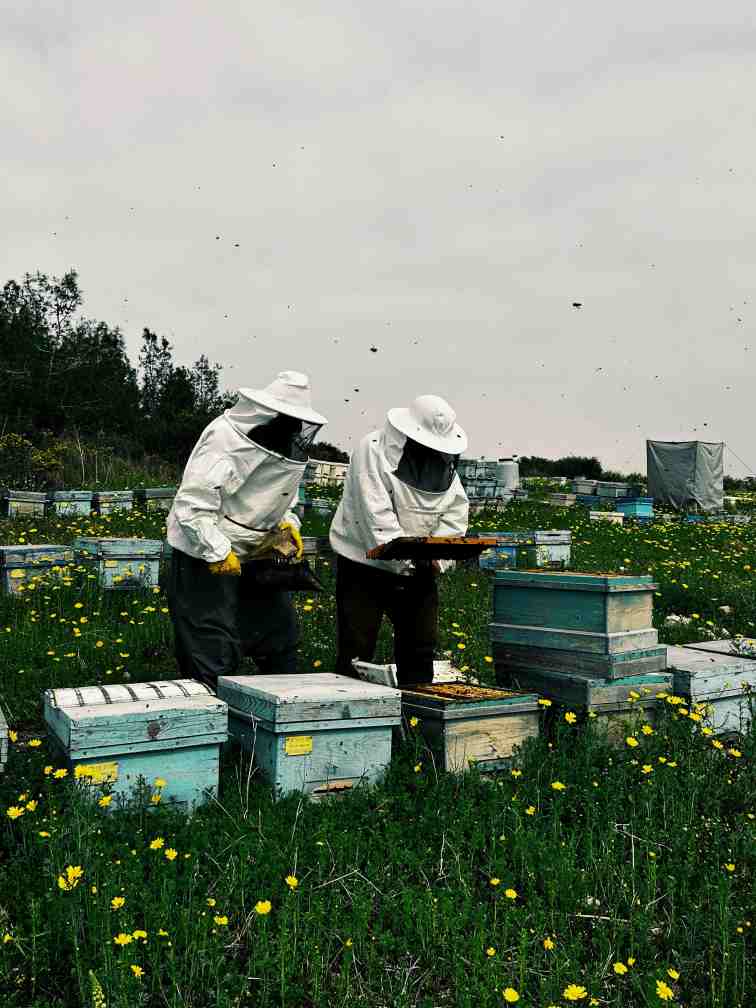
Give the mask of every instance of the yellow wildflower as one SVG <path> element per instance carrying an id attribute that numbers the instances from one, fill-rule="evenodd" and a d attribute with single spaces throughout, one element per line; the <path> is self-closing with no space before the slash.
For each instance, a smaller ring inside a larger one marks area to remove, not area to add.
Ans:
<path id="1" fill-rule="evenodd" d="M 119 946 L 123 947 L 131 943 L 133 939 L 131 935 L 126 933 L 121 932 L 113 938 L 114 943 Z"/>
<path id="2" fill-rule="evenodd" d="M 535 815 L 536 811 L 535 807 L 531 805 L 526 808 L 525 813 L 530 816 L 531 816 Z"/>
<path id="3" fill-rule="evenodd" d="M 175 860 L 179 853 L 173 848 L 167 848 L 164 852 L 166 858 L 170 861 Z"/>
<path id="4" fill-rule="evenodd" d="M 157 837 L 150 842 L 149 847 L 150 850 L 158 850 L 164 847 L 164 839 L 161 837 Z"/>
<path id="5" fill-rule="evenodd" d="M 674 998 L 674 994 L 671 988 L 662 980 L 656 979 L 656 993 L 659 998 L 664 1001 L 669 1001 Z"/>
<path id="6" fill-rule="evenodd" d="M 618 975 L 625 975 L 628 971 L 628 967 L 624 963 L 620 962 L 616 962 L 613 966 L 614 973 Z"/>
<path id="7" fill-rule="evenodd" d="M 130 964 L 130 968 L 135 977 L 139 979 L 143 976 L 144 972 L 143 968 L 138 965 L 134 964 Z"/>
<path id="8" fill-rule="evenodd" d="M 506 987 L 502 993 L 505 1001 L 509 1003 L 514 1003 L 518 1001 L 520 996 L 516 990 L 511 987 Z"/>
<path id="9" fill-rule="evenodd" d="M 567 711 L 564 716 L 564 720 L 569 724 L 573 724 L 577 721 L 577 717 L 575 713 L 571 711 Z"/>
<path id="10" fill-rule="evenodd" d="M 549 951 L 554 949 L 555 943 L 552 938 L 547 936 L 543 941 L 543 946 L 545 950 Z"/>
<path id="11" fill-rule="evenodd" d="M 227 915 L 217 915 L 212 918 L 217 926 L 225 926 L 229 924 L 229 920 Z"/>
<path id="12" fill-rule="evenodd" d="M 125 904 L 125 898 L 121 896 L 115 896 L 111 901 L 111 907 L 115 910 L 122 908 Z"/>
<path id="13" fill-rule="evenodd" d="M 106 808 L 111 804 L 112 800 L 112 795 L 104 795 L 99 799 L 98 804 L 101 807 Z"/>
<path id="14" fill-rule="evenodd" d="M 66 777 L 69 771 L 65 768 L 60 768 L 55 770 L 53 776 L 57 779 L 61 779 Z"/>
<path id="15" fill-rule="evenodd" d="M 569 984 L 563 992 L 563 996 L 566 1000 L 575 1001 L 588 997 L 586 988 L 582 986 L 574 984 Z"/>
<path id="16" fill-rule="evenodd" d="M 286 884 L 291 890 L 295 890 L 299 886 L 299 881 L 297 877 L 290 874 L 285 879 Z"/>
<path id="17" fill-rule="evenodd" d="M 19 818 L 24 815 L 25 811 L 23 808 L 16 806 L 12 806 L 7 809 L 6 814 L 11 820 Z"/>
<path id="18" fill-rule="evenodd" d="M 34 748 L 38 747 L 42 745 L 42 741 L 37 738 L 29 739 L 28 746 Z"/>
<path id="19" fill-rule="evenodd" d="M 259 900 L 255 905 L 255 912 L 259 915 L 265 915 L 269 914 L 272 908 L 272 903 L 268 900 Z"/>
<path id="20" fill-rule="evenodd" d="M 501 880 L 498 878 L 494 877 L 489 880 L 490 884 L 490 885 L 495 887 L 499 885 Z"/>
<path id="21" fill-rule="evenodd" d="M 559 781 L 554 781 L 551 785 L 552 789 L 559 791 L 566 789 L 567 786 L 563 783 Z"/>
<path id="22" fill-rule="evenodd" d="M 630 736 L 625 739 L 627 745 L 630 747 L 637 747 L 639 744 L 637 739 L 633 736 Z"/>
<path id="23" fill-rule="evenodd" d="M 493 947 L 490 947 L 486 948 L 485 953 L 489 958 L 495 956 L 496 954 L 496 949 Z"/>
<path id="24" fill-rule="evenodd" d="M 514 900 L 518 897 L 517 891 L 512 888 L 507 888 L 504 892 L 505 896 L 509 899 Z"/>
<path id="25" fill-rule="evenodd" d="M 668 968 L 667 972 L 671 979 L 675 981 L 679 979 L 680 975 L 678 971 L 673 968 Z"/>

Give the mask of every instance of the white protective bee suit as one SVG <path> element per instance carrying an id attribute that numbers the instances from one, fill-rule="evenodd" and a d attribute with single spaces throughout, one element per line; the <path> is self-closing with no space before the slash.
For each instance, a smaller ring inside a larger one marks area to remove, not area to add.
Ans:
<path id="1" fill-rule="evenodd" d="M 437 634 L 438 597 L 434 571 L 416 569 L 410 561 L 387 561 L 367 559 L 367 551 L 400 536 L 458 536 L 467 533 L 469 503 L 456 470 L 456 459 L 466 449 L 467 439 L 450 406 L 438 396 L 419 396 L 408 409 L 390 409 L 384 429 L 367 434 L 353 453 L 345 478 L 343 497 L 332 522 L 329 540 L 337 556 L 338 673 L 352 674 L 351 659 L 372 660 L 382 617 L 387 614 L 393 623 L 398 678 L 400 682 L 430 681 Z M 452 562 L 441 562 L 437 569 L 444 571 Z"/>
<path id="2" fill-rule="evenodd" d="M 191 454 L 167 521 L 167 539 L 174 551 L 168 591 L 180 672 L 214 687 L 220 674 L 234 675 L 243 655 L 250 655 L 268 673 L 296 671 L 296 617 L 287 592 L 260 589 L 254 583 L 250 549 L 283 521 L 299 529 L 299 520 L 292 510 L 307 461 L 307 449 L 326 420 L 311 408 L 308 376 L 286 370 L 263 390 L 240 389 L 237 403 L 206 427 Z M 217 565 L 233 553 L 241 563 L 241 577 L 213 573 L 210 564 Z"/>

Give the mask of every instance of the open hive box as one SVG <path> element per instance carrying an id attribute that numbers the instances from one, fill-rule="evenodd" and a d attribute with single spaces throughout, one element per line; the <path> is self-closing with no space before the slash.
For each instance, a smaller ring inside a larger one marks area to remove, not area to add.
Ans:
<path id="1" fill-rule="evenodd" d="M 491 771 L 506 766 L 515 748 L 529 738 L 537 735 L 539 730 L 538 694 L 477 686 L 469 683 L 433 683 L 402 686 L 402 714 L 408 719 L 417 717 L 419 729 L 426 743 L 440 758 L 442 769 L 452 772 L 463 772 L 473 765 L 482 771 Z"/>

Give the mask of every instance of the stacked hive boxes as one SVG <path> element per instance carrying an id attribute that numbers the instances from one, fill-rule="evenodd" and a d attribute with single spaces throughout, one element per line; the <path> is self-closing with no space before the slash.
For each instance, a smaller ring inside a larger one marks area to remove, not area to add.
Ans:
<path id="1" fill-rule="evenodd" d="M 668 662 L 673 673 L 675 694 L 684 697 L 692 708 L 699 704 L 715 734 L 732 733 L 746 734 L 753 719 L 756 706 L 756 652 L 750 648 L 743 654 L 744 645 L 728 640 L 705 642 L 668 649 Z"/>
<path id="2" fill-rule="evenodd" d="M 646 714 L 656 702 L 656 693 L 670 689 L 673 679 L 666 669 L 666 648 L 658 644 L 658 632 L 652 628 L 652 603 L 655 586 L 648 576 L 567 572 L 497 571 L 495 580 L 492 637 L 498 682 L 537 692 L 559 704 L 586 708 L 610 724 L 640 709 Z"/>
<path id="3" fill-rule="evenodd" d="M 484 536 L 496 538 L 497 546 L 482 552 L 479 561 L 480 569 L 493 570 L 504 568 L 541 568 L 564 569 L 569 567 L 571 555 L 571 530 L 536 530 L 521 532 L 486 532 Z"/>

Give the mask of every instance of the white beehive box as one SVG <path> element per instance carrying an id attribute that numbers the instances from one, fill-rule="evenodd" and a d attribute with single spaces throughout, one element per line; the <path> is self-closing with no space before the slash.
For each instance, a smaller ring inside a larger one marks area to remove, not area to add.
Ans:
<path id="1" fill-rule="evenodd" d="M 60 516 L 80 515 L 87 516 L 91 513 L 93 495 L 92 491 L 53 491 L 48 494 L 48 507 L 51 513 Z"/>
<path id="2" fill-rule="evenodd" d="M 229 705 L 229 732 L 244 748 L 253 753 L 254 764 L 272 785 L 278 797 L 299 791 L 316 797 L 351 789 L 361 783 L 372 784 L 383 778 L 391 757 L 392 729 L 401 723 L 401 700 L 398 690 L 329 673 L 316 673 L 303 675 L 267 675 L 219 677 L 218 693 Z"/>
<path id="3" fill-rule="evenodd" d="M 673 688 L 675 693 L 686 698 L 690 704 L 705 704 L 707 722 L 716 733 L 738 732 L 744 734 L 752 722 L 756 705 L 756 659 L 733 654 L 731 640 L 722 640 L 678 647 L 668 647 L 667 660 L 673 674 Z"/>
<path id="4" fill-rule="evenodd" d="M 152 786 L 157 778 L 167 782 L 159 789 L 163 800 L 191 809 L 202 803 L 210 795 L 217 795 L 220 745 L 227 740 L 227 706 L 203 685 L 193 680 L 180 680 L 48 690 L 43 694 L 44 716 L 54 745 L 59 749 L 69 768 L 89 784 L 109 784 L 114 793 L 127 798 L 138 784 Z"/>
<path id="5" fill-rule="evenodd" d="M 2 505 L 2 514 L 7 518 L 28 517 L 43 517 L 46 511 L 47 503 L 47 497 L 46 493 L 27 491 L 19 491 L 9 490 L 3 492 L 0 498 Z"/>
<path id="6" fill-rule="evenodd" d="M 623 525 L 625 516 L 619 512 L 597 511 L 589 511 L 589 520 L 594 521 Z"/>
<path id="7" fill-rule="evenodd" d="M 93 509 L 101 516 L 109 515 L 116 511 L 129 511 L 133 510 L 134 495 L 133 491 L 98 491 L 93 494 Z"/>
<path id="8" fill-rule="evenodd" d="M 96 570 L 102 587 L 106 589 L 131 589 L 159 585 L 160 562 L 163 551 L 163 541 L 133 538 L 95 537 L 77 537 L 72 544 L 78 561 Z"/>
<path id="9" fill-rule="evenodd" d="M 0 546 L 0 583 L 5 594 L 19 594 L 34 586 L 40 579 L 50 574 L 59 575 L 75 560 L 72 548 L 57 544 L 19 544 L 8 546 Z"/>

